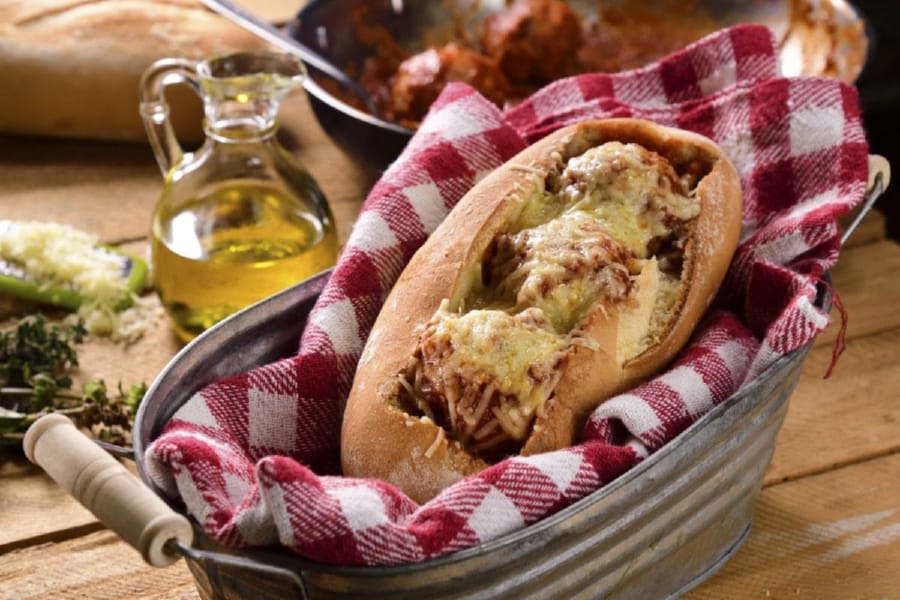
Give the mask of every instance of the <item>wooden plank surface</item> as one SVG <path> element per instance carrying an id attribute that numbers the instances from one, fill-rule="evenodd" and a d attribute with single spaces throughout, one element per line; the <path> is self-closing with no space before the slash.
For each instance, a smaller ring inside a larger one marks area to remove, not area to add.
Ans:
<path id="1" fill-rule="evenodd" d="M 896 252 L 896 243 L 884 240 L 868 244 L 850 247 L 841 254 L 838 266 L 832 271 L 833 279 L 832 285 L 847 308 L 849 317 L 847 335 L 852 338 L 890 330 L 900 326 L 900 310 L 892 310 L 900 296 L 900 253 Z M 839 330 L 840 316 L 836 308 L 831 312 L 834 323 L 814 340 L 816 347 L 832 346 Z"/>
<path id="2" fill-rule="evenodd" d="M 900 455 L 892 455 L 764 489 L 757 506 L 753 528 L 746 542 L 733 559 L 712 579 L 685 596 L 685 600 L 827 598 L 855 600 L 895 600 L 900 597 Z"/>
<path id="3" fill-rule="evenodd" d="M 893 242 L 882 239 L 865 245 L 849 247 L 842 253 L 839 264 L 833 271 L 833 285 L 848 311 L 847 346 L 829 379 L 824 379 L 832 358 L 840 317 L 837 311 L 832 312 L 833 324 L 819 336 L 805 362 L 797 390 L 791 399 L 788 416 L 779 436 L 775 454 L 765 478 L 767 484 L 796 478 L 900 450 L 900 371 L 897 367 L 900 354 L 900 312 L 886 307 L 900 306 L 900 246 Z"/>
<path id="4" fill-rule="evenodd" d="M 64 540 L 98 530 L 101 526 L 93 515 L 63 492 L 44 472 L 27 461 L 20 451 L 8 447 L 0 450 L 0 555 L 11 550 L 53 540 Z"/>
<path id="5" fill-rule="evenodd" d="M 163 180 L 149 147 L 141 144 L 111 144 L 95 142 L 0 137 L 0 218 L 20 220 L 52 220 L 88 231 L 109 244 L 146 238 L 149 232 L 152 212 L 161 191 Z M 330 141 L 312 114 L 305 93 L 297 92 L 285 100 L 279 113 L 283 140 L 287 148 L 318 182 L 330 204 L 338 224 L 339 243 L 344 244 L 366 193 L 378 175 L 355 163 Z"/>
<path id="6" fill-rule="evenodd" d="M 195 600 L 199 598 L 191 575 L 183 560 L 167 568 L 152 568 L 143 562 L 139 553 L 127 546 L 109 531 L 105 530 L 61 543 L 46 543 L 0 556 L 0 600 L 69 600 L 75 598 L 98 600 Z"/>
<path id="7" fill-rule="evenodd" d="M 900 446 L 900 369 L 897 362 L 900 357 L 900 327 L 889 331 L 851 340 L 832 377 L 826 380 L 822 377 L 831 359 L 831 348 L 825 347 L 815 348 L 806 359 L 798 388 L 791 398 L 788 415 L 778 438 L 774 457 L 764 479 L 767 484 L 796 478 L 898 451 Z"/>

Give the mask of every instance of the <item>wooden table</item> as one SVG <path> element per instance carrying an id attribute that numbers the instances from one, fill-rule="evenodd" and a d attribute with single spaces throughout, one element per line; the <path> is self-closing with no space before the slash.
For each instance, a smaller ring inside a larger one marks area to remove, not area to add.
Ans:
<path id="1" fill-rule="evenodd" d="M 847 348 L 830 380 L 822 379 L 831 358 L 836 326 L 821 334 L 806 361 L 759 500 L 752 532 L 736 556 L 718 574 L 687 595 L 692 600 L 730 598 L 900 599 L 900 367 L 900 246 L 884 237 L 884 218 L 873 212 L 853 238 L 833 273 L 834 284 L 850 314 Z M 163 570 L 144 566 L 138 554 L 105 529 L 16 451 L 7 449 L 0 452 L 0 598 L 198 598 L 192 579 L 183 561 Z M 0 218 L 56 220 L 90 231 L 133 252 L 145 253 L 150 214 L 162 181 L 147 147 L 0 138 Z M 365 193 L 377 175 L 360 168 L 333 146 L 312 118 L 302 93 L 286 102 L 283 112 L 284 127 L 296 141 L 293 148 L 322 186 L 336 214 L 341 242 L 345 241 Z M 82 377 L 124 382 L 150 381 L 180 347 L 163 319 L 138 342 L 128 347 L 97 339 L 81 350 Z"/>

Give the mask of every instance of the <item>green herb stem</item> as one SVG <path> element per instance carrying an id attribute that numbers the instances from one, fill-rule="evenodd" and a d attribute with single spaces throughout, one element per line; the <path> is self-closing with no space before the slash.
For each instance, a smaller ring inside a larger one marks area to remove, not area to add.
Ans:
<path id="1" fill-rule="evenodd" d="M 35 388 L 19 387 L 0 387 L 0 397 L 7 396 L 20 396 L 29 397 L 35 394 Z M 80 395 L 57 391 L 54 395 L 55 398 L 72 400 L 81 400 L 84 398 Z"/>

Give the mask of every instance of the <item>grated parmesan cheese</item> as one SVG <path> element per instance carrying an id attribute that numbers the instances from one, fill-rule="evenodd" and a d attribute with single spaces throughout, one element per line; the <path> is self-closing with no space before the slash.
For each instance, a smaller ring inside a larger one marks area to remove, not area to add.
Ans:
<path id="1" fill-rule="evenodd" d="M 128 287 L 128 272 L 131 266 L 129 258 L 102 247 L 96 236 L 69 226 L 53 223 L 0 220 L 0 263 L 8 263 L 7 273 L 45 290 L 55 288 L 71 290 L 81 298 L 76 315 L 84 320 L 86 328 L 90 334 L 111 337 L 115 340 L 133 341 L 143 334 L 151 322 L 163 314 L 162 307 L 156 297 L 138 298 Z"/>
<path id="2" fill-rule="evenodd" d="M 433 455 L 435 451 L 439 448 L 441 443 L 445 438 L 444 428 L 438 427 L 437 430 L 438 432 L 434 440 L 427 450 L 424 453 L 424 457 L 430 459 Z"/>

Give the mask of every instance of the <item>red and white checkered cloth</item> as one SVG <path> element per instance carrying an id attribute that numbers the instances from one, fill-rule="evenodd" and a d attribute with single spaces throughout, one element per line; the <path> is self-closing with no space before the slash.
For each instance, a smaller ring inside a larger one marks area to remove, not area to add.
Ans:
<path id="1" fill-rule="evenodd" d="M 344 565 L 385 565 L 420 561 L 482 543 L 542 519 L 601 487 L 662 446 L 782 355 L 805 344 L 829 323 L 829 316 L 815 307 L 816 285 L 839 254 L 839 218 L 862 199 L 867 181 L 867 147 L 855 89 L 831 79 L 778 77 L 773 36 L 762 26 L 739 26 L 718 32 L 648 68 L 615 75 L 589 74 L 554 83 L 512 110 L 501 112 L 466 85 L 450 85 L 442 95 L 406 149 L 371 191 L 336 269 L 309 318 L 297 355 L 204 388 L 178 411 L 146 452 L 150 477 L 167 493 L 179 496 L 210 537 L 230 545 L 282 544 L 313 560 Z M 578 446 L 542 455 L 510 458 L 451 487 L 422 507 L 385 482 L 339 477 L 339 434 L 343 407 L 366 336 L 387 293 L 409 258 L 461 197 L 481 177 L 548 132 L 581 120 L 621 116 L 640 117 L 706 134 L 724 148 L 741 174 L 745 200 L 743 237 L 717 305 L 675 365 L 660 376 L 603 404 L 592 417 Z"/>

